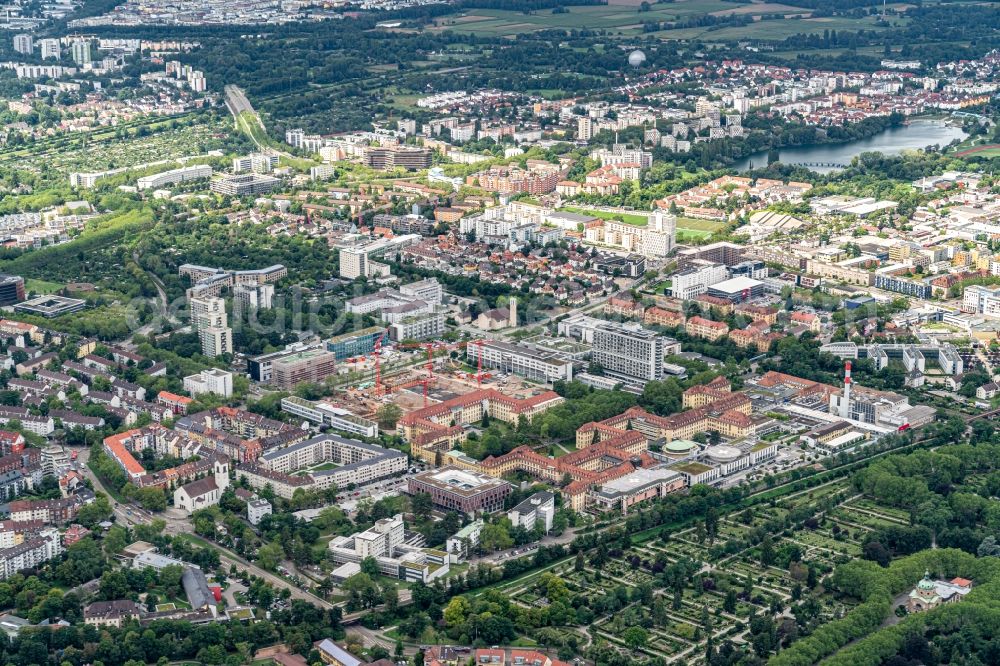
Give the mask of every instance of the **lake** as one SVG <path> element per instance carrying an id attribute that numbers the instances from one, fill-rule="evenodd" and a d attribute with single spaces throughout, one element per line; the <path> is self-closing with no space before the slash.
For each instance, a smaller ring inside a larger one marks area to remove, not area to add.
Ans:
<path id="1" fill-rule="evenodd" d="M 967 135 L 962 129 L 937 120 L 913 120 L 910 124 L 887 129 L 868 138 L 837 144 L 821 144 L 784 148 L 780 150 L 780 163 L 792 165 L 804 165 L 816 172 L 825 173 L 838 170 L 830 164 L 849 164 L 854 157 L 865 152 L 880 152 L 886 155 L 897 155 L 905 151 L 923 149 L 933 145 L 943 146 L 956 139 L 964 139 Z M 732 167 L 741 172 L 748 170 L 751 162 L 756 169 L 767 165 L 767 152 L 763 151 L 735 163 Z"/>

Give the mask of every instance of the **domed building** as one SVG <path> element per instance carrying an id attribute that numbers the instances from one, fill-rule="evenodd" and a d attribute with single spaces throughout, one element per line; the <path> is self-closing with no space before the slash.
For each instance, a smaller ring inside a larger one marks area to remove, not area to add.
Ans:
<path id="1" fill-rule="evenodd" d="M 921 612 L 933 609 L 943 604 L 956 602 L 971 590 L 972 581 L 962 578 L 956 578 L 950 581 L 932 580 L 928 571 L 909 595 L 906 608 L 910 612 Z"/>
<path id="2" fill-rule="evenodd" d="M 688 457 L 699 450 L 699 446 L 695 441 L 679 439 L 677 440 L 672 440 L 664 445 L 662 449 L 663 454 L 672 459 L 680 460 Z"/>

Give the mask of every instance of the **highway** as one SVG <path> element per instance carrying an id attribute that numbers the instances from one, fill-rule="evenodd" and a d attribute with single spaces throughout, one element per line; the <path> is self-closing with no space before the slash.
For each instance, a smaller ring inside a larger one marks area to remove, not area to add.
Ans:
<path id="1" fill-rule="evenodd" d="M 266 136 L 266 129 L 259 115 L 255 110 L 243 91 L 237 86 L 227 84 L 224 88 L 225 96 L 225 104 L 233 116 L 237 126 L 249 136 L 259 150 L 264 153 L 290 157 L 288 153 L 280 151 L 262 143 L 257 137 L 257 133 L 249 123 L 245 114 L 252 116 L 256 123 L 261 134 Z"/>

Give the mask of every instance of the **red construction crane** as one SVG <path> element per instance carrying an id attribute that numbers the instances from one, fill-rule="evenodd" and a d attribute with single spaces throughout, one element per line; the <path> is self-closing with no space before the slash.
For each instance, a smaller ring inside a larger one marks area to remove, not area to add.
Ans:
<path id="1" fill-rule="evenodd" d="M 482 339 L 471 341 L 451 344 L 439 341 L 425 342 L 399 343 L 394 346 L 400 349 L 425 349 L 427 354 L 427 359 L 424 365 L 427 371 L 427 378 L 417 379 L 387 389 L 382 379 L 380 354 L 385 333 L 376 340 L 374 348 L 375 374 L 375 393 L 379 398 L 394 389 L 410 388 L 417 385 L 423 385 L 424 403 L 425 407 L 427 403 L 429 385 L 434 381 L 434 371 L 433 356 L 435 351 L 444 351 L 460 349 L 465 349 L 470 343 L 478 346 L 476 379 L 477 387 L 481 387 L 482 380 L 491 377 L 489 373 L 483 373 L 483 358 L 482 347 L 484 343 Z"/>

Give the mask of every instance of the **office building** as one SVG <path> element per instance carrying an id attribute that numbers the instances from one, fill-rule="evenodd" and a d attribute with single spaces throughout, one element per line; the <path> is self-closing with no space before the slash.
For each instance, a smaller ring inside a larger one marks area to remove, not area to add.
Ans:
<path id="1" fill-rule="evenodd" d="M 557 381 L 573 381 L 573 362 L 565 355 L 559 352 L 540 348 L 527 344 L 517 344 L 491 340 L 466 346 L 467 357 L 473 365 L 477 364 L 481 355 L 483 367 L 518 375 L 534 381 L 549 383 Z"/>
<path id="2" fill-rule="evenodd" d="M 142 177 L 137 180 L 137 186 L 138 190 L 158 189 L 177 184 L 203 179 L 210 178 L 212 174 L 212 168 L 207 165 L 193 165 Z"/>
<path id="3" fill-rule="evenodd" d="M 652 331 L 645 329 L 638 324 L 610 324 L 595 328 L 593 339 L 592 361 L 601 366 L 605 374 L 625 380 L 637 380 L 641 382 L 662 380 L 663 374 L 664 339 Z"/>
<path id="4" fill-rule="evenodd" d="M 338 361 L 353 357 L 370 355 L 374 352 L 376 341 L 383 338 L 387 333 L 386 329 L 378 326 L 346 333 L 333 337 L 326 341 L 326 349 L 333 354 Z"/>
<path id="5" fill-rule="evenodd" d="M 1000 287 L 995 287 L 976 285 L 970 285 L 965 287 L 961 309 L 965 312 L 975 314 L 981 314 L 993 317 L 1000 317 Z"/>
<path id="6" fill-rule="evenodd" d="M 14 305 L 25 300 L 25 294 L 24 281 L 22 277 L 18 276 L 0 274 L 0 306 Z"/>
<path id="7" fill-rule="evenodd" d="M 593 503 L 602 510 L 620 510 L 623 515 L 627 514 L 630 507 L 641 502 L 652 500 L 683 489 L 688 485 L 685 477 L 679 472 L 660 467 L 649 469 L 637 469 L 629 474 L 607 482 L 590 495 Z"/>
<path id="8" fill-rule="evenodd" d="M 20 34 L 13 37 L 13 48 L 15 52 L 27 55 L 32 54 L 34 49 L 34 41 L 32 35 L 28 34 Z"/>
<path id="9" fill-rule="evenodd" d="M 404 295 L 433 304 L 441 304 L 444 293 L 443 288 L 439 281 L 435 278 L 431 277 L 404 285 L 400 286 L 399 291 Z"/>
<path id="10" fill-rule="evenodd" d="M 458 563 L 468 558 L 475 547 L 479 544 L 484 522 L 480 519 L 475 519 L 446 540 L 446 548 L 452 563 Z"/>
<path id="11" fill-rule="evenodd" d="M 428 339 L 438 339 L 445 331 L 445 314 L 441 312 L 428 312 L 406 317 L 389 325 L 388 329 L 390 339 L 394 341 L 412 340 L 416 341 Z"/>
<path id="12" fill-rule="evenodd" d="M 234 196 L 239 197 L 266 194 L 278 187 L 280 180 L 272 176 L 254 173 L 224 176 L 211 182 L 210 191 L 225 196 Z"/>
<path id="13" fill-rule="evenodd" d="M 294 355 L 302 351 L 323 348 L 321 343 L 310 344 L 300 343 L 296 343 L 288 346 L 283 350 L 248 358 L 247 361 L 247 371 L 251 379 L 258 382 L 267 383 L 271 381 L 273 373 L 273 362 L 281 358 Z"/>
<path id="14" fill-rule="evenodd" d="M 184 390 L 195 396 L 205 393 L 211 393 L 227 398 L 232 396 L 233 390 L 233 373 L 216 368 L 202 370 L 200 373 L 184 377 Z"/>
<path id="15" fill-rule="evenodd" d="M 377 437 L 379 432 L 378 424 L 374 421 L 358 416 L 348 410 L 326 402 L 314 402 L 295 396 L 287 396 L 281 400 L 281 410 L 320 425 L 325 425 L 339 431 L 371 438 Z"/>
<path id="16" fill-rule="evenodd" d="M 725 299 L 732 303 L 737 303 L 763 296 L 764 292 L 764 283 L 747 277 L 735 277 L 709 286 L 707 292 L 709 296 Z"/>
<path id="17" fill-rule="evenodd" d="M 729 273 L 732 278 L 743 277 L 762 280 L 768 277 L 768 269 L 764 261 L 759 259 L 751 259 L 739 263 L 729 268 Z"/>
<path id="18" fill-rule="evenodd" d="M 333 353 L 319 349 L 313 349 L 300 352 L 280 358 L 272 362 L 272 379 L 271 383 L 280 388 L 291 389 L 302 383 L 319 383 L 336 372 L 336 357 Z"/>
<path id="19" fill-rule="evenodd" d="M 492 513 L 502 510 L 505 498 L 511 493 L 511 485 L 502 479 L 452 466 L 446 466 L 439 469 L 420 473 L 408 479 L 408 490 L 409 494 L 422 493 L 429 493 L 433 504 L 445 510 L 454 510 L 469 514 L 482 513 Z"/>
<path id="20" fill-rule="evenodd" d="M 48 318 L 52 318 L 79 311 L 87 308 L 87 300 L 77 299 L 56 295 L 46 295 L 14 304 L 14 311 Z"/>
<path id="21" fill-rule="evenodd" d="M 397 168 L 402 168 L 408 170 L 417 170 L 431 167 L 432 151 L 425 148 L 421 148 L 398 146 L 391 147 L 369 147 L 364 150 L 363 161 L 365 165 L 375 169 L 386 170 Z"/>
<path id="22" fill-rule="evenodd" d="M 416 234 L 406 234 L 390 238 L 382 238 L 365 242 L 354 246 L 341 248 L 339 252 L 339 276 L 348 279 L 380 277 L 387 277 L 391 274 L 389 267 L 374 260 L 380 257 L 397 254 L 405 247 L 420 242 L 422 237 Z"/>
<path id="23" fill-rule="evenodd" d="M 686 266 L 670 276 L 672 282 L 671 293 L 676 298 L 690 300 L 706 292 L 710 286 L 726 280 L 728 276 L 728 272 L 724 264 L 698 259 L 689 262 Z"/>
<path id="24" fill-rule="evenodd" d="M 370 557 L 374 559 L 383 575 L 411 582 L 428 583 L 448 573 L 450 560 L 446 551 L 418 547 L 406 543 L 406 534 L 402 514 L 379 520 L 370 529 L 347 536 L 333 537 L 328 546 L 331 559 L 342 566 L 335 569 L 332 575 L 339 580 L 360 571 L 359 564 Z M 336 663 L 323 659 L 328 663 Z M 352 663 L 340 661 L 344 664 Z"/>
<path id="25" fill-rule="evenodd" d="M 530 532 L 538 524 L 545 535 L 551 530 L 555 511 L 554 494 L 547 491 L 542 491 L 534 494 L 506 513 L 513 527 L 521 527 Z"/>

